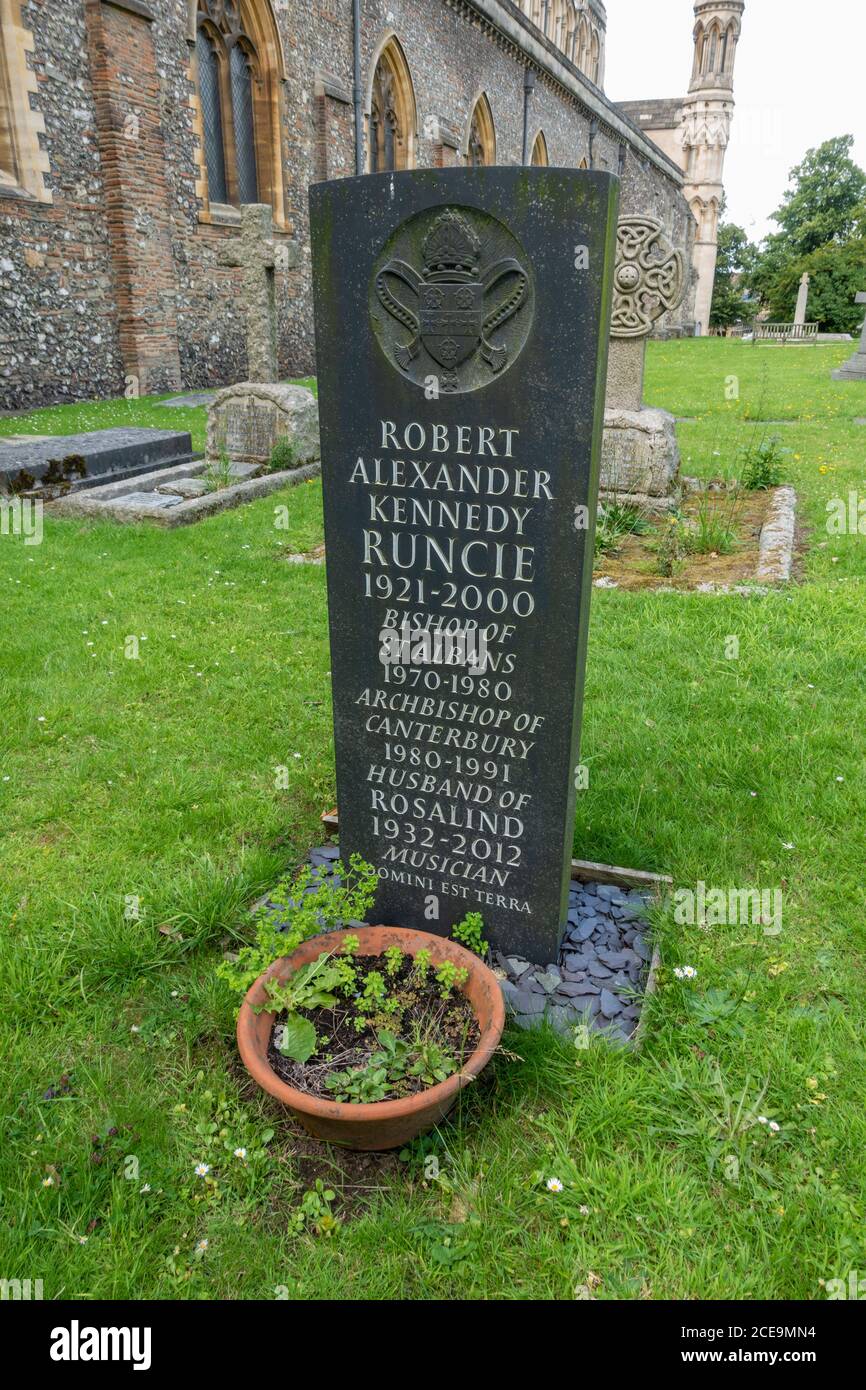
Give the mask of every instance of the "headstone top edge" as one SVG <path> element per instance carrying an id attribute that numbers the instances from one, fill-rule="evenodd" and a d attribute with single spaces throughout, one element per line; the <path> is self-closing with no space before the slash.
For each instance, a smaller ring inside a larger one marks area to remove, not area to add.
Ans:
<path id="1" fill-rule="evenodd" d="M 429 168 L 367 173 L 317 181 L 309 186 L 309 197 L 311 202 L 321 199 L 327 191 L 337 188 L 374 188 L 377 182 L 392 181 L 396 184 L 426 183 L 471 185 L 477 182 L 480 193 L 482 184 L 506 176 L 512 180 L 521 175 L 533 181 L 542 182 L 548 181 L 552 175 L 565 175 L 584 182 L 588 181 L 620 187 L 622 181 L 619 175 L 609 170 L 597 170 L 580 169 L 569 166 L 494 165 L 481 168 Z"/>

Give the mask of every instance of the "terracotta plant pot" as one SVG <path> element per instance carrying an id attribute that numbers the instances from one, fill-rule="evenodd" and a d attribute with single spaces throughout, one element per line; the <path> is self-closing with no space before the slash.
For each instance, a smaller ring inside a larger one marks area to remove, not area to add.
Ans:
<path id="1" fill-rule="evenodd" d="M 276 960 L 248 991 L 238 1016 L 237 1035 L 241 1057 L 248 1072 L 262 1088 L 286 1105 L 313 1136 L 356 1150 L 383 1150 L 398 1147 L 434 1126 L 452 1107 L 460 1090 L 478 1076 L 499 1044 L 506 1011 L 497 979 L 481 960 L 455 942 L 427 933 L 380 925 L 328 933 L 305 941 L 291 955 Z M 308 1095 L 286 1084 L 271 1067 L 267 1055 L 275 1014 L 267 1011 L 256 1013 L 255 1008 L 269 1001 L 264 982 L 274 977 L 282 981 L 324 951 L 338 946 L 346 935 L 357 935 L 360 945 L 359 956 L 380 956 L 388 946 L 398 946 L 403 953 L 414 956 L 423 948 L 430 950 L 433 967 L 448 959 L 468 970 L 470 976 L 462 991 L 470 1002 L 481 1032 L 477 1048 L 458 1072 L 437 1085 L 402 1099 L 365 1104 L 334 1102 Z"/>

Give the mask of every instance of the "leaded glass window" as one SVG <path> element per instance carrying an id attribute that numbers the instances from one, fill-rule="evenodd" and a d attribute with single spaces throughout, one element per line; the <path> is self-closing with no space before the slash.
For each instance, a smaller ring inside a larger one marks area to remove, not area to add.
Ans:
<path id="1" fill-rule="evenodd" d="M 399 133 L 399 121 L 395 106 L 393 74 L 384 60 L 380 59 L 374 75 L 370 123 L 370 151 L 371 173 L 396 170 L 396 150 Z"/>
<path id="2" fill-rule="evenodd" d="M 249 21 L 247 8 L 237 0 L 198 0 L 198 21 L 196 49 L 209 200 L 218 203 L 240 204 L 258 202 L 260 197 L 259 144 L 257 128 L 257 87 L 261 87 L 256 49 L 244 25 Z"/>
<path id="3" fill-rule="evenodd" d="M 230 71 L 239 203 L 252 203 L 258 201 L 255 136 L 250 58 L 247 53 L 239 44 L 235 44 L 230 51 Z"/>
<path id="4" fill-rule="evenodd" d="M 219 68 L 214 43 L 201 27 L 197 33 L 196 51 L 198 66 L 199 88 L 204 129 L 204 150 L 210 199 L 215 202 L 228 202 L 225 161 Z"/>

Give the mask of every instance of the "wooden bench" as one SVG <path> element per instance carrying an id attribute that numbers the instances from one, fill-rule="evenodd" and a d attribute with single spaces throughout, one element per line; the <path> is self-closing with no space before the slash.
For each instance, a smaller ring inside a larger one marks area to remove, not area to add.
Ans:
<path id="1" fill-rule="evenodd" d="M 754 325 L 752 343 L 762 342 L 787 344 L 791 343 L 800 344 L 817 344 L 818 322 L 800 324 L 788 323 L 761 322 Z"/>

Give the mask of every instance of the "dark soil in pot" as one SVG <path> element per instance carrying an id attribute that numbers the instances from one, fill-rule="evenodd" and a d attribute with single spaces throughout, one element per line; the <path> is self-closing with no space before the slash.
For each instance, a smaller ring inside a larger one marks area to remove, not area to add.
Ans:
<path id="1" fill-rule="evenodd" d="M 267 1049 L 268 1062 L 281 1081 L 313 1097 L 333 1100 L 333 1091 L 325 1083 L 332 1073 L 367 1067 L 382 1050 L 379 1035 L 384 1029 L 411 1043 L 414 1037 L 437 1045 L 453 1064 L 453 1071 L 458 1071 L 477 1048 L 481 1033 L 470 1002 L 463 993 L 453 988 L 444 998 L 432 972 L 421 983 L 413 973 L 412 957 L 406 957 L 393 977 L 388 977 L 389 995 L 398 995 L 407 1005 L 396 1017 L 380 1011 L 359 1034 L 354 1025 L 355 1012 L 341 1000 L 332 1006 L 306 1010 L 305 1015 L 314 1026 L 320 1045 L 305 1064 L 283 1055 L 276 1044 L 285 1014 L 275 1018 Z M 387 1100 L 396 1100 L 428 1089 L 433 1081 L 408 1072 L 388 1086 Z M 369 972 L 382 970 L 381 957 L 359 957 L 357 961 L 359 994 Z"/>

